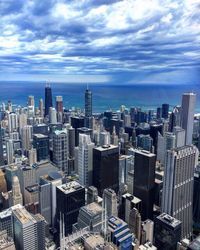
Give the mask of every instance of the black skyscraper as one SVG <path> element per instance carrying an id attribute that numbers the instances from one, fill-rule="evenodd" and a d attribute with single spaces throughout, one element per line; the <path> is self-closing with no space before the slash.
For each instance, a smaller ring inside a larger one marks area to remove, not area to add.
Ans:
<path id="1" fill-rule="evenodd" d="M 167 119 L 168 117 L 169 108 L 169 104 L 162 104 L 162 118 L 163 118 Z"/>
<path id="2" fill-rule="evenodd" d="M 0 127 L 0 166 L 4 164 L 3 153 L 3 144 L 2 131 L 1 124 Z"/>
<path id="3" fill-rule="evenodd" d="M 141 214 L 142 220 L 151 219 L 152 219 L 153 215 L 154 192 L 155 173 L 155 169 L 156 155 L 148 152 L 149 151 L 143 151 L 135 150 L 135 155 L 134 176 L 134 188 L 133 188 L 135 196 L 142 200 L 142 207 Z"/>
<path id="4" fill-rule="evenodd" d="M 53 106 L 52 99 L 52 91 L 50 86 L 46 86 L 45 89 L 45 116 L 49 115 L 49 108 Z"/>
<path id="5" fill-rule="evenodd" d="M 87 117 L 91 117 L 92 115 L 92 92 L 88 89 L 86 89 L 85 94 L 85 116 Z"/>
<path id="6" fill-rule="evenodd" d="M 36 150 L 37 152 L 37 161 L 46 160 L 49 158 L 49 140 L 48 136 L 41 134 L 35 134 L 33 137 L 33 146 Z"/>
<path id="7" fill-rule="evenodd" d="M 78 130 L 76 129 L 84 127 L 84 117 L 79 117 L 75 116 L 77 117 L 73 117 L 69 118 L 71 119 L 71 125 L 75 130 L 75 146 L 78 146 L 79 140 L 78 135 L 79 137 Z"/>
<path id="8" fill-rule="evenodd" d="M 181 239 L 181 221 L 178 220 L 172 217 L 167 214 L 164 213 L 155 218 L 155 228 L 154 226 L 155 231 L 154 233 L 155 237 L 155 246 L 156 246 L 158 250 L 176 250 L 177 248 L 177 244 Z"/>
<path id="9" fill-rule="evenodd" d="M 71 233 L 72 233 L 72 225 L 76 223 L 77 221 L 78 216 L 80 208 L 85 205 L 85 189 L 78 182 L 74 181 L 73 181 L 66 184 L 60 185 L 62 186 L 57 186 L 56 191 L 56 201 L 57 227 L 58 232 L 59 230 L 59 226 L 60 216 L 63 220 L 64 218 L 65 236 Z"/>
<path id="10" fill-rule="evenodd" d="M 102 195 L 103 191 L 106 188 L 110 188 L 114 190 L 117 193 L 119 189 L 119 148 L 116 146 L 111 145 L 109 146 L 98 147 L 93 150 L 93 185 L 98 189 L 99 195 L 103 196 Z"/>

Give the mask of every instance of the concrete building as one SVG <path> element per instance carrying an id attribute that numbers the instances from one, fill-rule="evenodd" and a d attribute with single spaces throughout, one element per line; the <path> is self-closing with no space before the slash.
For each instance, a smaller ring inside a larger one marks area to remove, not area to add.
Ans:
<path id="1" fill-rule="evenodd" d="M 118 216 L 117 201 L 117 196 L 114 190 L 113 190 L 109 188 L 105 189 L 104 188 L 103 195 L 103 207 L 105 214 L 106 217 L 108 218 L 112 216 Z"/>

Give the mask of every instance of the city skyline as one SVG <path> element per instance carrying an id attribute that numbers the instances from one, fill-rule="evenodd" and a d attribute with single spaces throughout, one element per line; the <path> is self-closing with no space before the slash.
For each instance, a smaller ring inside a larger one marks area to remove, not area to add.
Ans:
<path id="1" fill-rule="evenodd" d="M 200 34 L 199 19 L 200 11 L 198 0 L 171 1 L 154 0 L 94 1 L 90 0 L 78 1 L 53 0 L 40 2 L 36 0 L 30 2 L 9 0 L 0 2 L 1 29 L 0 44 L 0 70 L 1 74 L 0 80 L 33 80 L 44 81 L 49 79 L 54 82 L 79 83 L 81 82 L 98 83 L 138 84 L 142 83 L 153 84 L 190 84 L 199 82 L 199 45 Z"/>

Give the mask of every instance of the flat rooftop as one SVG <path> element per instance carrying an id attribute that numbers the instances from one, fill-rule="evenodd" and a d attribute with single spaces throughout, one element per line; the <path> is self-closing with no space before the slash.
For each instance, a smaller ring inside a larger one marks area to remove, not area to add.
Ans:
<path id="1" fill-rule="evenodd" d="M 49 137 L 43 134 L 34 134 L 34 137 L 36 137 L 40 139 L 44 138 L 48 138 Z"/>
<path id="2" fill-rule="evenodd" d="M 82 184 L 81 186 L 77 181 L 73 181 L 71 182 L 57 186 L 58 190 L 59 189 L 66 194 L 68 194 L 72 192 L 76 191 L 83 188 Z"/>
<path id="3" fill-rule="evenodd" d="M 114 149 L 118 149 L 118 146 L 112 145 L 113 144 L 109 145 L 106 145 L 100 146 L 96 148 L 95 149 L 95 150 L 104 151 Z"/>
<path id="4" fill-rule="evenodd" d="M 32 223 L 36 223 L 36 221 L 27 210 L 24 207 L 20 209 L 19 208 L 13 211 L 13 212 L 15 216 L 21 223 L 21 224 L 25 225 L 24 224 Z"/>
<path id="5" fill-rule="evenodd" d="M 98 214 L 102 213 L 103 209 L 102 208 L 98 203 L 94 202 L 92 203 L 91 203 L 81 208 L 81 209 L 92 216 L 94 216 Z"/>
<path id="6" fill-rule="evenodd" d="M 20 204 L 18 204 L 16 205 L 11 207 L 1 212 L 0 213 L 0 219 L 2 219 L 12 215 L 12 212 L 16 209 L 21 209 L 24 207 Z"/>
<path id="7" fill-rule="evenodd" d="M 181 224 L 181 221 L 177 220 L 179 219 L 176 219 L 173 217 L 165 213 L 163 213 L 156 218 L 163 222 L 173 227 L 176 227 Z"/>

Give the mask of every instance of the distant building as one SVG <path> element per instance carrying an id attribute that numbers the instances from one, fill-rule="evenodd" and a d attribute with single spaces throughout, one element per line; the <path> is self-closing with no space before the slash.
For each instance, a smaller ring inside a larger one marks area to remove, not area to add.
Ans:
<path id="1" fill-rule="evenodd" d="M 33 146 L 36 150 L 37 154 L 37 161 L 45 160 L 49 159 L 49 140 L 48 136 L 41 134 L 34 134 L 33 137 Z"/>
<path id="2" fill-rule="evenodd" d="M 50 107 L 53 107 L 52 96 L 52 91 L 50 86 L 46 86 L 45 89 L 45 116 L 49 115 L 49 111 Z"/>

